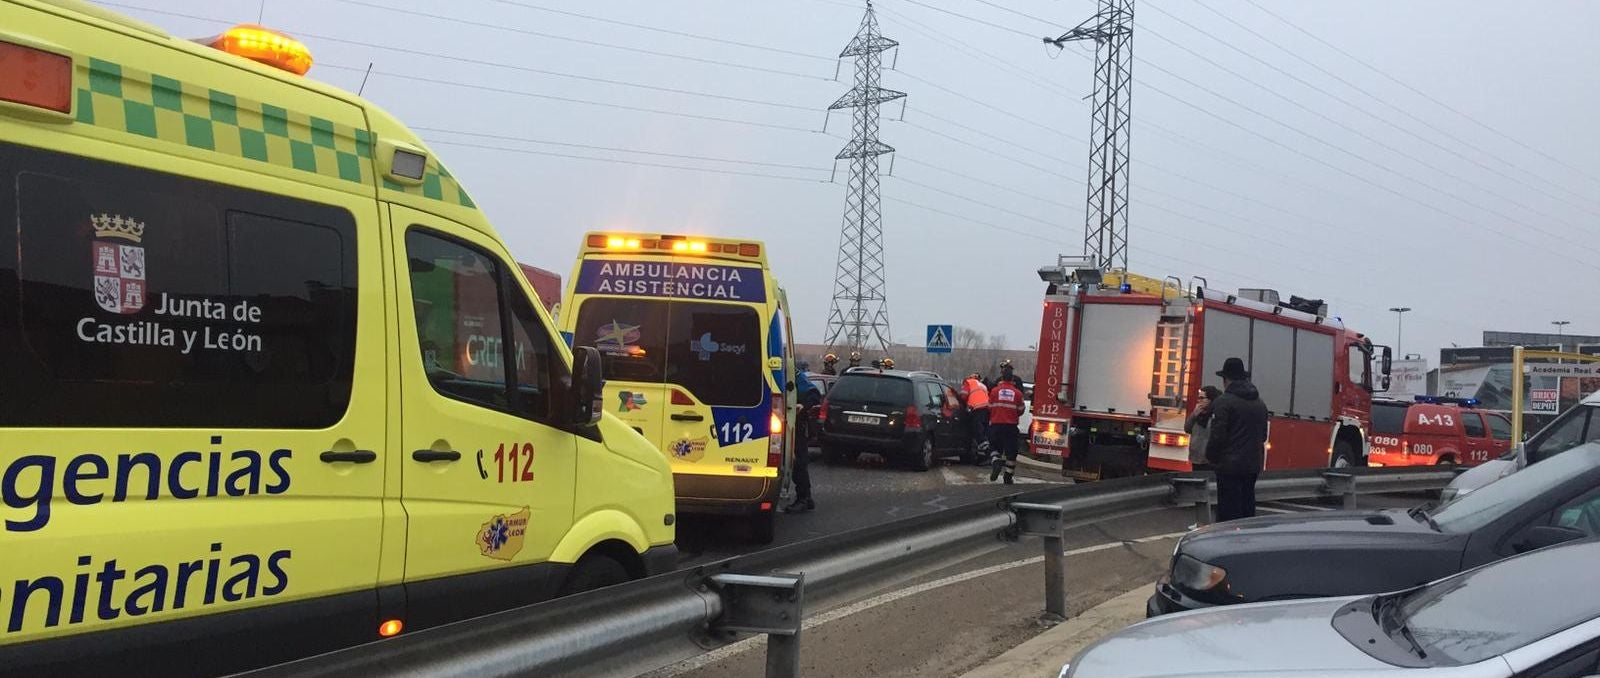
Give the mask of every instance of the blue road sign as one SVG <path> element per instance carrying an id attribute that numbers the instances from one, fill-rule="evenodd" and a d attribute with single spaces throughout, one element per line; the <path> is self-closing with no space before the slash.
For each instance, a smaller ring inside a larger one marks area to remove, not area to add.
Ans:
<path id="1" fill-rule="evenodd" d="M 926 351 L 931 354 L 947 354 L 952 352 L 953 346 L 953 325 L 928 325 L 926 336 Z"/>

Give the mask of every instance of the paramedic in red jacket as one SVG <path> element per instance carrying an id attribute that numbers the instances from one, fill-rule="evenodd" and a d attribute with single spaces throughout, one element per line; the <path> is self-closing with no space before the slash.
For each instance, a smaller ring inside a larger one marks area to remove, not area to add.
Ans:
<path id="1" fill-rule="evenodd" d="M 1005 484 L 1013 484 L 1018 451 L 1019 421 L 1026 406 L 1022 388 L 1010 370 L 1004 370 L 999 382 L 989 391 L 989 425 L 991 445 L 994 454 L 991 464 L 991 482 L 1000 476 L 1003 463 Z"/>

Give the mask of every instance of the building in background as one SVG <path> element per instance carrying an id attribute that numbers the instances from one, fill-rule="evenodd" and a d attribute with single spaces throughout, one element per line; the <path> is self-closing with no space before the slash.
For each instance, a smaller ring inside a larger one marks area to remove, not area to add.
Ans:
<path id="1" fill-rule="evenodd" d="M 1498 331 L 1484 331 L 1483 346 L 1442 348 L 1440 352 L 1439 368 L 1430 377 L 1432 395 L 1478 399 L 1480 408 L 1508 412 L 1512 406 L 1512 363 L 1513 347 L 1518 346 L 1533 350 L 1555 350 L 1600 355 L 1600 336 Z M 1536 431 L 1561 412 L 1574 405 L 1585 396 L 1600 389 L 1600 378 L 1520 375 L 1525 395 L 1524 431 Z"/>

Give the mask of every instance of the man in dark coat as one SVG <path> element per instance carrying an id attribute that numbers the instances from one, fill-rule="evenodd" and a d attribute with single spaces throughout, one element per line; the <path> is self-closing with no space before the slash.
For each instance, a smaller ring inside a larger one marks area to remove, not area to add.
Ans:
<path id="1" fill-rule="evenodd" d="M 1268 411 L 1240 358 L 1230 357 L 1225 360 L 1222 370 L 1216 373 L 1224 380 L 1223 394 L 1213 404 L 1205 456 L 1215 471 L 1217 480 L 1217 522 L 1255 516 L 1255 483 L 1263 467 L 1268 429 Z"/>

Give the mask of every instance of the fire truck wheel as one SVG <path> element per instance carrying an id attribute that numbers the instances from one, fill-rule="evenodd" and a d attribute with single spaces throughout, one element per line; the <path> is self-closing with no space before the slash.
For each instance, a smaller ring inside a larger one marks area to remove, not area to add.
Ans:
<path id="1" fill-rule="evenodd" d="M 1335 444 L 1334 453 L 1334 457 L 1330 465 L 1335 468 L 1345 468 L 1365 465 L 1358 455 L 1353 446 L 1348 441 L 1341 441 Z"/>

